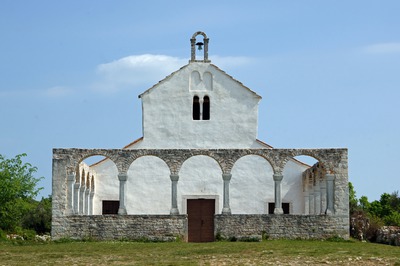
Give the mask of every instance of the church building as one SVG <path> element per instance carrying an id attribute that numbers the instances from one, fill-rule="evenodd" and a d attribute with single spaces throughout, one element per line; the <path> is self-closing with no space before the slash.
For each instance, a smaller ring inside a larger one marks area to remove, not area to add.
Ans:
<path id="1" fill-rule="evenodd" d="M 53 150 L 53 205 L 52 238 L 57 239 L 67 237 L 77 239 L 91 238 L 100 240 L 127 239 L 133 240 L 142 239 L 169 241 L 180 239 L 191 242 L 204 242 L 219 239 L 235 239 L 288 238 L 318 239 L 336 236 L 348 238 L 349 225 L 347 149 L 276 149 L 257 138 L 258 124 L 258 107 L 261 100 L 260 96 L 213 64 L 208 57 L 209 39 L 204 32 L 196 32 L 190 40 L 191 56 L 190 62 L 139 95 L 142 105 L 142 124 L 143 136 L 121 149 L 84 149 L 74 148 Z M 301 155 L 311 156 L 319 161 L 311 167 L 293 157 Z M 84 164 L 86 158 L 100 155 L 106 158 L 92 165 Z"/>

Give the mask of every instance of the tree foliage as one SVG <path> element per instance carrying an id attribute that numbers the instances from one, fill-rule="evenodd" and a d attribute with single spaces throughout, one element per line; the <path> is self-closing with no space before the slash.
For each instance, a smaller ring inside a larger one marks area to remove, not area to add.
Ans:
<path id="1" fill-rule="evenodd" d="M 364 230 L 364 237 L 373 241 L 376 236 L 377 229 L 382 226 L 400 226 L 400 197 L 398 191 L 393 192 L 392 194 L 384 193 L 381 195 L 380 199 L 369 202 L 367 196 L 361 196 L 359 200 L 357 200 L 354 188 L 350 182 L 349 184 L 349 204 L 352 232 L 357 232 L 352 236 L 359 238 L 360 232 Z M 361 230 L 359 225 L 368 225 Z"/>
<path id="2" fill-rule="evenodd" d="M 15 231 L 17 228 L 22 226 L 22 219 L 32 208 L 35 201 L 34 200 L 41 188 L 37 188 L 37 183 L 43 178 L 35 178 L 34 175 L 37 170 L 37 168 L 28 163 L 24 163 L 21 159 L 27 155 L 25 154 L 21 154 L 9 159 L 6 158 L 2 155 L 0 155 L 0 228 L 6 231 Z"/>

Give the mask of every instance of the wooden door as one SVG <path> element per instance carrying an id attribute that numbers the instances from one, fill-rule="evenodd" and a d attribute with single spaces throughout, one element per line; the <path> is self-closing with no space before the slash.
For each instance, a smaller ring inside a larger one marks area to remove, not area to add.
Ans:
<path id="1" fill-rule="evenodd" d="M 214 241 L 214 225 L 215 203 L 215 199 L 188 199 L 187 202 L 188 226 L 188 242 L 210 242 Z"/>

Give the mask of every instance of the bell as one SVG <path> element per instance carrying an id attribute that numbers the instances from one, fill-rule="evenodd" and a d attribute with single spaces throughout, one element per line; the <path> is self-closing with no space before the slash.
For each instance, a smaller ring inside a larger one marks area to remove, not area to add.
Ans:
<path id="1" fill-rule="evenodd" d="M 196 45 L 198 46 L 198 50 L 202 50 L 202 46 L 205 45 L 201 42 L 197 42 Z"/>

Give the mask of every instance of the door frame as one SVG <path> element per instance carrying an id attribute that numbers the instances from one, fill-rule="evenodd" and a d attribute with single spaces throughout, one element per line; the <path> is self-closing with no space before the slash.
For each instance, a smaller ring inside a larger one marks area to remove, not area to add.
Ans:
<path id="1" fill-rule="evenodd" d="M 214 199 L 215 201 L 215 214 L 220 214 L 219 203 L 219 195 L 182 195 L 182 214 L 187 214 L 187 200 L 190 199 Z"/>

